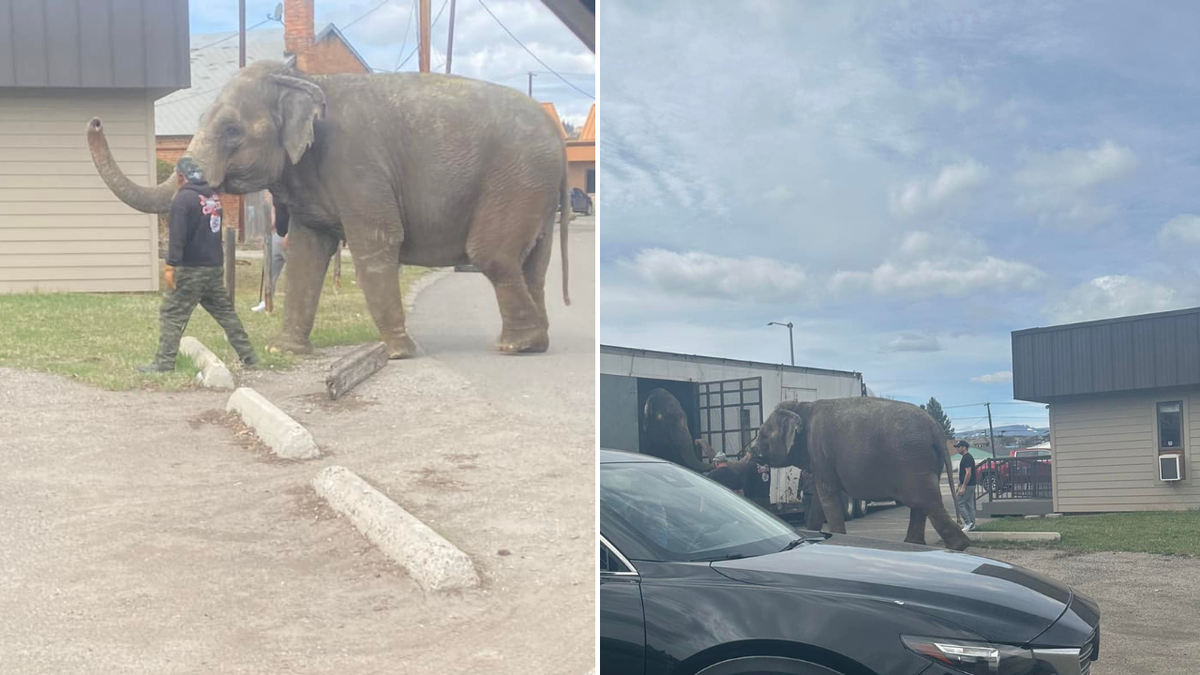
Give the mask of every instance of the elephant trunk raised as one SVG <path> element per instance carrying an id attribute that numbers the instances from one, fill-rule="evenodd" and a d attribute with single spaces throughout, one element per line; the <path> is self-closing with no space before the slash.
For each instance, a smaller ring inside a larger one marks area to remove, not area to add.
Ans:
<path id="1" fill-rule="evenodd" d="M 94 117 L 87 126 L 88 143 L 93 161 L 102 179 L 111 191 L 124 203 L 138 211 L 148 213 L 167 213 L 170 209 L 171 203 L 179 187 L 173 174 L 155 187 L 148 187 L 136 184 L 125 175 L 113 157 L 105 136 L 102 121 Z M 210 160 L 206 161 L 208 153 L 204 152 L 201 134 L 197 134 L 184 154 L 194 159 L 210 176 L 209 184 L 215 188 L 220 184 L 220 177 L 210 174 L 219 167 Z"/>

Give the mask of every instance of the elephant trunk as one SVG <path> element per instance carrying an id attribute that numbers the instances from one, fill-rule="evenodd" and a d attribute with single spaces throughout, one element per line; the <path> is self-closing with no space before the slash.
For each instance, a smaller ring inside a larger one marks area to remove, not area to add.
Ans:
<path id="1" fill-rule="evenodd" d="M 116 163 L 106 140 L 102 124 L 99 118 L 93 118 L 88 125 L 87 135 L 89 147 L 93 161 L 101 177 L 110 190 L 124 203 L 139 211 L 149 213 L 165 213 L 169 211 L 172 200 L 177 190 L 177 186 L 174 176 L 169 177 L 156 187 L 151 188 L 135 184 L 121 170 Z"/>
<path id="2" fill-rule="evenodd" d="M 684 466 L 698 473 L 703 473 L 708 467 L 699 456 L 696 446 L 689 432 L 685 423 L 675 428 L 671 433 L 672 445 L 678 449 L 680 459 Z"/>

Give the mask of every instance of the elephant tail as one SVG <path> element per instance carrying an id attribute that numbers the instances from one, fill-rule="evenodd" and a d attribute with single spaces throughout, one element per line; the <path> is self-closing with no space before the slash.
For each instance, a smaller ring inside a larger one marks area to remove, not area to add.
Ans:
<path id="1" fill-rule="evenodd" d="M 946 446 L 946 442 L 944 440 L 939 443 L 934 444 L 935 453 L 937 452 L 942 462 L 944 462 L 947 474 L 947 479 L 952 499 L 955 495 L 954 475 L 952 460 L 949 450 Z"/>
<path id="2" fill-rule="evenodd" d="M 560 191 L 560 242 L 562 266 L 563 301 L 566 306 L 571 305 L 568 288 L 568 224 L 571 214 L 571 207 L 567 173 L 564 168 Z"/>

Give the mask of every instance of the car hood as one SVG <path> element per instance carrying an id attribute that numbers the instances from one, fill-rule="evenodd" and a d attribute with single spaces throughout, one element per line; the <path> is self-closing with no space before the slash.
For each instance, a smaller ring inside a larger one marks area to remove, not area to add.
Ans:
<path id="1" fill-rule="evenodd" d="M 714 563 L 712 568 L 728 578 L 751 584 L 791 588 L 799 592 L 829 593 L 869 598 L 929 614 L 990 641 L 1021 645 L 1035 638 L 1062 616 L 1072 599 L 1071 588 L 1026 569 L 970 554 L 846 535 L 829 535 L 786 552 Z"/>

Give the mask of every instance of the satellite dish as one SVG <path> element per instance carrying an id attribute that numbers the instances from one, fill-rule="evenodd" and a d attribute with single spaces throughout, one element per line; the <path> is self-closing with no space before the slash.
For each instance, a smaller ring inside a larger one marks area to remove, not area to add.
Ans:
<path id="1" fill-rule="evenodd" d="M 275 21 L 280 21 L 282 16 L 283 8 L 283 3 L 277 3 L 274 10 L 273 14 L 271 18 Z"/>

